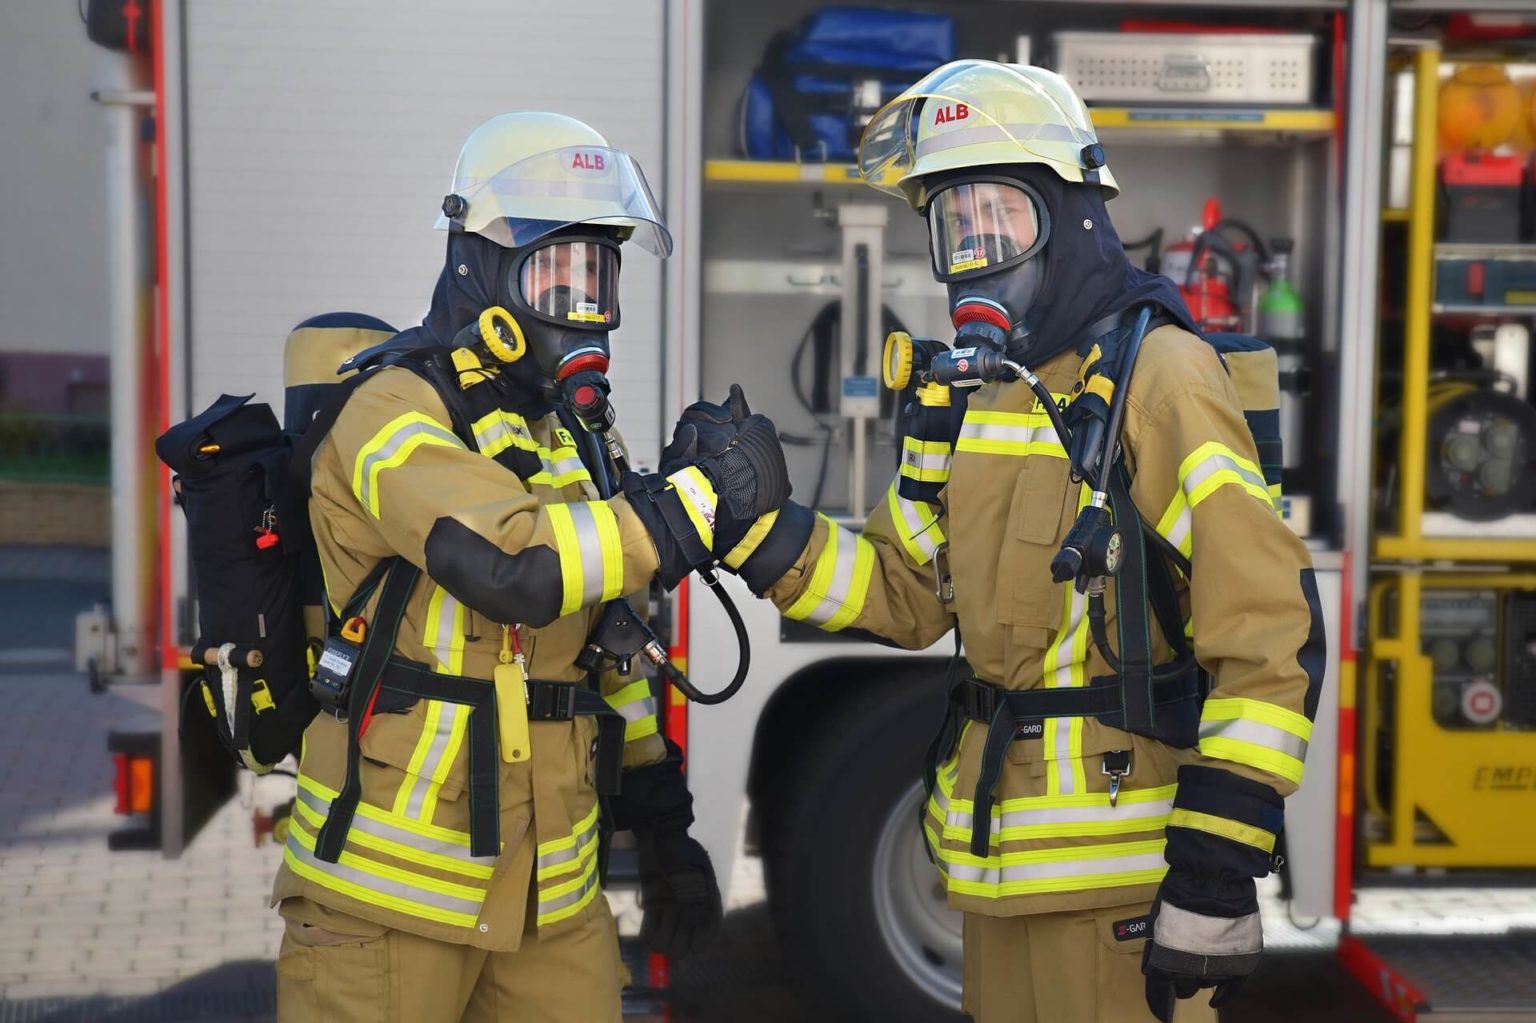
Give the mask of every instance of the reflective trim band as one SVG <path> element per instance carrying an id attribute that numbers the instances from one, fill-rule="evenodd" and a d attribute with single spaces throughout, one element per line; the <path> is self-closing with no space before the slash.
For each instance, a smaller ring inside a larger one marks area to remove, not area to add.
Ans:
<path id="1" fill-rule="evenodd" d="M 1159 883 L 1168 869 L 1163 857 L 1164 839 L 1014 852 L 982 858 L 941 846 L 938 851 L 938 863 L 952 892 L 995 899 L 1032 893 L 1075 891 Z"/>
<path id="2" fill-rule="evenodd" d="M 380 517 L 378 493 L 378 477 L 386 469 L 397 467 L 406 461 L 417 448 L 428 445 L 465 449 L 464 444 L 449 429 L 423 413 L 412 411 L 397 417 L 378 431 L 359 451 L 354 462 L 352 489 L 359 502 L 376 519 Z"/>
<path id="3" fill-rule="evenodd" d="M 1043 683 L 1047 688 L 1080 687 L 1087 683 L 1086 670 L 1090 632 L 1087 616 L 1088 598 L 1069 582 L 1059 586 L 1063 596 L 1062 619 L 1043 659 Z M 1049 718 L 1044 723 L 1042 733 L 1043 749 L 1046 760 L 1046 792 L 1052 795 L 1086 792 L 1087 782 L 1082 756 L 1083 718 Z M 1080 486 L 1078 503 L 1079 511 L 1090 502 L 1092 491 L 1087 484 Z"/>
<path id="4" fill-rule="evenodd" d="M 995 142 L 1023 144 L 1030 142 L 1056 142 L 1075 143 L 1082 146 L 1093 144 L 1098 140 L 1092 132 L 1064 124 L 1033 122 L 1003 124 L 994 121 L 969 127 L 952 129 L 925 137 L 916 143 L 915 156 L 920 159 L 930 154 L 964 146 Z"/>
<path id="5" fill-rule="evenodd" d="M 626 719 L 625 741 L 629 742 L 658 732 L 657 706 L 647 679 L 641 679 L 605 696 L 606 702 Z"/>
<path id="6" fill-rule="evenodd" d="M 979 410 L 968 410 L 965 416 L 955 451 L 1023 457 L 1036 454 L 1064 459 L 1068 457 L 1047 412 L 1014 413 Z"/>
<path id="7" fill-rule="evenodd" d="M 681 504 L 698 534 L 700 540 L 706 548 L 713 548 L 713 529 L 718 503 L 718 497 L 712 484 L 697 466 L 688 466 L 667 478 L 679 496 Z"/>
<path id="8" fill-rule="evenodd" d="M 1212 441 L 1200 446 L 1182 462 L 1179 471 L 1179 488 L 1157 524 L 1157 531 L 1187 558 L 1192 552 L 1193 510 L 1216 490 L 1228 485 L 1238 486 L 1274 510 L 1278 510 L 1259 467 L 1220 442 Z"/>
<path id="9" fill-rule="evenodd" d="M 1272 704 L 1251 698 L 1208 698 L 1203 710 L 1199 732 L 1199 750 L 1204 755 L 1262 769 L 1298 784 L 1302 778 L 1312 724 L 1305 716 Z"/>
<path id="10" fill-rule="evenodd" d="M 939 523 L 938 516 L 929 503 L 912 501 L 900 496 L 897 483 L 893 482 L 888 492 L 888 506 L 900 541 L 916 565 L 924 565 L 932 560 L 938 548 L 944 544 L 946 539 Z"/>
<path id="11" fill-rule="evenodd" d="M 850 625 L 863 611 L 873 573 L 875 557 L 873 546 L 866 540 L 820 515 L 828 527 L 826 542 L 816 561 L 810 580 L 804 592 L 783 614 L 792 620 L 805 621 L 826 631 L 838 631 Z"/>
<path id="12" fill-rule="evenodd" d="M 536 473 L 527 480 L 528 484 L 542 485 L 558 488 L 563 488 L 579 482 L 591 482 L 591 476 L 574 447 L 563 447 L 553 451 L 543 447 L 538 447 L 537 452 L 543 467 L 541 471 Z"/>
<path id="13" fill-rule="evenodd" d="M 335 864 L 319 860 L 314 854 L 315 838 L 307 833 L 301 820 L 290 820 L 289 835 L 284 852 L 284 861 L 299 876 L 363 902 L 412 916 L 454 926 L 471 927 L 476 923 L 485 897 L 485 889 L 440 880 L 374 861 L 344 849 Z"/>
<path id="14" fill-rule="evenodd" d="M 596 856 L 586 860 L 586 866 L 581 874 L 570 881 L 540 892 L 537 907 L 536 925 L 543 927 L 574 916 L 591 903 L 599 891 L 599 881 Z"/>
<path id="15" fill-rule="evenodd" d="M 907 435 L 903 440 L 903 448 L 898 475 L 920 482 L 935 483 L 947 483 L 950 477 L 953 450 L 950 444 L 944 441 L 924 441 Z"/>
<path id="16" fill-rule="evenodd" d="M 393 806 L 394 814 L 420 820 L 430 820 L 435 812 L 438 796 L 467 731 L 469 707 L 437 700 L 427 700 L 426 719 Z"/>
<path id="17" fill-rule="evenodd" d="M 1176 784 L 1122 791 L 1113 806 L 1105 792 L 1070 795 L 1023 797 L 1006 800 L 992 810 L 991 842 L 995 846 L 1004 841 L 1063 838 L 1114 836 L 1162 829 L 1168 822 L 1177 788 Z M 940 775 L 929 807 L 943 826 L 943 837 L 969 846 L 974 819 L 974 802 L 953 797 L 955 777 Z"/>
<path id="18" fill-rule="evenodd" d="M 1183 808 L 1173 810 L 1167 824 L 1172 827 L 1183 827 L 1208 833 L 1259 849 L 1266 854 L 1273 852 L 1276 840 L 1275 835 L 1263 829 L 1225 818 Z"/>
<path id="19" fill-rule="evenodd" d="M 471 432 L 480 453 L 488 457 L 493 457 L 511 447 L 533 452 L 537 447 L 524 418 L 518 415 L 500 410 L 495 410 L 471 424 Z"/>
<path id="20" fill-rule="evenodd" d="M 749 529 L 745 537 L 725 555 L 723 561 L 729 568 L 738 569 L 753 554 L 766 538 L 778 519 L 779 511 L 775 509 L 758 518 Z"/>
<path id="21" fill-rule="evenodd" d="M 494 872 L 495 856 L 470 857 L 465 849 L 455 844 L 435 842 L 373 819 L 359 815 L 354 817 L 346 839 L 350 843 L 400 859 L 482 880 L 489 880 Z M 324 825 L 331 803 L 301 789 L 294 810 L 316 831 Z"/>
<path id="22" fill-rule="evenodd" d="M 542 510 L 547 514 L 553 530 L 561 567 L 562 595 L 561 616 L 569 615 L 584 606 L 618 597 L 623 589 L 623 551 L 617 519 L 611 507 L 605 502 L 571 502 L 544 505 Z"/>
<path id="23" fill-rule="evenodd" d="M 429 602 L 423 645 L 434 653 L 440 672 L 455 675 L 463 675 L 464 621 L 464 606 L 439 585 L 434 590 Z"/>
<path id="24" fill-rule="evenodd" d="M 598 833 L 599 805 L 594 803 L 593 807 L 583 819 L 575 824 L 571 834 L 561 838 L 542 843 L 537 846 L 536 866 L 537 878 L 541 881 L 546 878 L 570 872 L 572 865 L 587 857 L 595 848 L 594 843 Z"/>
<path id="25" fill-rule="evenodd" d="M 467 857 L 471 842 L 470 835 L 466 832 L 401 817 L 366 802 L 359 802 L 356 816 L 370 819 L 443 846 L 462 847 Z M 305 775 L 301 771 L 297 780 L 299 788 L 327 804 L 338 796 L 338 792 Z M 417 841 L 418 846 L 429 848 Z"/>

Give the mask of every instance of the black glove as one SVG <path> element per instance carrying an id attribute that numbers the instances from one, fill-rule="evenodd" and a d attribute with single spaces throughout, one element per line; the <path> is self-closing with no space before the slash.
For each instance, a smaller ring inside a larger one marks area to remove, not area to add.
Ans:
<path id="1" fill-rule="evenodd" d="M 720 893 L 709 857 L 700 844 L 686 833 L 693 821 L 692 800 L 682 770 L 681 749 L 666 739 L 667 755 L 661 762 L 625 771 L 621 792 L 610 800 L 609 807 L 614 830 L 632 830 L 638 838 L 642 917 L 641 938 L 652 950 L 681 958 L 718 930 L 722 914 Z"/>
<path id="2" fill-rule="evenodd" d="M 642 919 L 640 939 L 653 951 L 679 959 L 699 947 L 718 932 L 722 917 L 721 897 L 712 865 L 705 849 L 685 831 L 638 833 Z"/>
<path id="3" fill-rule="evenodd" d="M 786 503 L 792 490 L 776 428 L 765 416 L 747 415 L 724 451 L 703 456 L 669 474 L 627 474 L 622 484 L 625 495 L 657 545 L 660 579 L 669 589 L 690 571 L 711 564 L 739 543 L 758 517 Z M 701 473 L 713 491 L 713 496 L 702 491 L 688 473 L 691 468 Z"/>
<path id="4" fill-rule="evenodd" d="M 1194 997 L 1203 988 L 1215 988 L 1210 1005 L 1218 1007 L 1232 1000 L 1257 965 L 1263 948 L 1263 934 L 1254 879 L 1268 874 L 1273 841 L 1283 822 L 1283 802 L 1272 788 L 1217 768 L 1187 765 L 1179 770 L 1179 785 L 1164 852 L 1170 866 L 1153 907 L 1150 934 L 1142 962 L 1148 1007 L 1161 1023 L 1171 1023 L 1176 1000 Z"/>
<path id="5" fill-rule="evenodd" d="M 661 453 L 659 470 L 662 475 L 669 475 L 705 457 L 725 451 L 736 438 L 742 425 L 751 413 L 740 384 L 732 384 L 726 401 L 719 404 L 701 401 L 691 404 L 683 413 L 674 429 L 671 441 Z"/>

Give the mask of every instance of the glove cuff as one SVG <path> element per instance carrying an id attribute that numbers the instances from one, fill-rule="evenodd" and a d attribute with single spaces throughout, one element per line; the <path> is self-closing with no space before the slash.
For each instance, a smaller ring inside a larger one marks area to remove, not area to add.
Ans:
<path id="1" fill-rule="evenodd" d="M 669 476 L 629 474 L 624 479 L 624 492 L 656 545 L 660 565 L 659 574 L 665 588 L 671 589 L 694 568 L 709 564 L 713 559 L 710 549 L 713 542 L 715 513 L 714 509 L 715 491 L 707 477 L 697 467 L 687 467 Z"/>
<path id="2" fill-rule="evenodd" d="M 727 569 L 737 572 L 755 595 L 760 597 L 789 571 L 809 543 L 814 528 L 815 518 L 812 510 L 789 500 L 778 510 L 769 512 L 756 521 L 742 540 L 726 553 L 722 560 Z"/>
<path id="3" fill-rule="evenodd" d="M 1179 768 L 1179 784 L 1166 832 L 1165 858 L 1172 868 L 1197 875 L 1216 873 L 1242 878 L 1264 877 L 1270 872 L 1276 839 L 1283 826 L 1284 802 L 1277 793 L 1268 786 L 1217 768 L 1189 765 Z"/>
<path id="4" fill-rule="evenodd" d="M 1179 976 L 1201 979 L 1225 978 L 1250 974 L 1257 965 L 1263 948 L 1262 920 L 1256 911 L 1236 918 L 1215 917 L 1190 911 L 1163 901 L 1158 908 L 1153 927 L 1152 941 L 1147 950 L 1146 966 Z"/>
<path id="5" fill-rule="evenodd" d="M 611 822 L 615 831 L 631 830 L 639 833 L 684 832 L 693 823 L 692 798 L 682 771 L 682 751 L 671 739 L 664 739 L 668 753 L 661 761 L 624 771 L 620 793 L 608 800 Z"/>

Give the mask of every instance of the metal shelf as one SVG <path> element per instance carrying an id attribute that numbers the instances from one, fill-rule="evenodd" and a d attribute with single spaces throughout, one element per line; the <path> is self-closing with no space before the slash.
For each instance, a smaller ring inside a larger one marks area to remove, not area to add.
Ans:
<path id="1" fill-rule="evenodd" d="M 1206 135 L 1262 138 L 1266 135 L 1291 139 L 1302 137 L 1328 138 L 1335 129 L 1336 119 L 1333 111 L 1324 109 L 1094 107 L 1089 110 L 1094 124 L 1111 138 L 1152 140 L 1197 137 Z M 844 163 L 811 163 L 730 159 L 706 159 L 703 179 L 709 183 L 800 185 L 863 185 L 856 165 Z"/>
<path id="2" fill-rule="evenodd" d="M 1432 307 L 1432 312 L 1436 314 L 1481 315 L 1536 315 L 1536 305 L 1464 305 L 1435 303 Z"/>

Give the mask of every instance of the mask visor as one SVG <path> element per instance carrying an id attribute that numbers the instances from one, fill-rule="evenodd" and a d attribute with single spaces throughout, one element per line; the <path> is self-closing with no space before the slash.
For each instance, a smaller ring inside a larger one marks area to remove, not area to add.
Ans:
<path id="1" fill-rule="evenodd" d="M 1019 260 L 1032 253 L 1040 237 L 1040 213 L 1032 196 L 1021 187 L 997 182 L 974 182 L 954 185 L 939 192 L 929 204 L 927 212 L 935 278 L 949 282 L 970 275 L 988 271 Z"/>
<path id="2" fill-rule="evenodd" d="M 517 284 L 520 296 L 528 309 L 552 321 L 586 329 L 610 329 L 618 324 L 618 296 L 619 258 L 613 246 L 592 241 L 565 241 L 543 246 L 533 251 L 520 265 Z"/>

